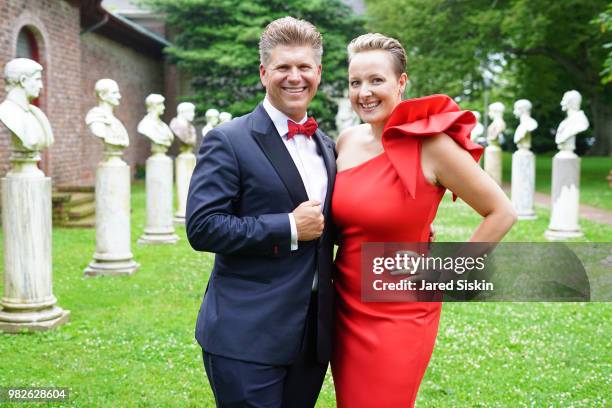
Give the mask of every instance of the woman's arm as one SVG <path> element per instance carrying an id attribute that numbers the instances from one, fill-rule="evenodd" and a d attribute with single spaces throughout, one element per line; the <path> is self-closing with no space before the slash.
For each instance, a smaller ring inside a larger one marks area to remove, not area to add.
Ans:
<path id="1" fill-rule="evenodd" d="M 425 139 L 422 146 L 421 161 L 423 172 L 430 183 L 444 186 L 457 195 L 484 218 L 470 238 L 469 242 L 496 242 L 500 241 L 516 221 L 517 217 L 510 201 L 502 190 L 480 167 L 474 160 L 471 155 L 447 135 L 443 134 Z"/>

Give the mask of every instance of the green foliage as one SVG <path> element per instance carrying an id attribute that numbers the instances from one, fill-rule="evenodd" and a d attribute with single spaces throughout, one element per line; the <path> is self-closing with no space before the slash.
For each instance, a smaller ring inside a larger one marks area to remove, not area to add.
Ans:
<path id="1" fill-rule="evenodd" d="M 540 125 L 534 136 L 534 147 L 537 152 L 555 147 L 551 136 L 564 116 L 558 105 L 564 92 L 574 88 L 583 94 L 583 108 L 591 120 L 592 128 L 584 136 L 594 135 L 596 139 L 596 152 L 608 155 L 612 150 L 612 110 L 608 109 L 612 102 L 612 84 L 603 85 L 600 80 L 600 73 L 606 57 L 605 43 L 610 41 L 612 31 L 600 29 L 590 22 L 607 8 L 609 0 L 592 0 L 587 2 L 580 0 L 482 0 L 460 1 L 438 0 L 371 0 L 367 3 L 369 16 L 368 29 L 394 36 L 403 43 L 409 55 L 408 71 L 411 79 L 410 95 L 417 96 L 433 93 L 445 93 L 459 98 L 468 107 L 483 111 L 483 85 L 485 73 L 492 73 L 489 101 L 500 100 L 506 105 L 506 120 L 510 129 L 505 133 L 509 136 L 519 121 L 511 115 L 512 104 L 516 99 L 525 98 L 532 100 L 534 116 Z M 579 151 L 585 150 L 583 137 L 578 139 Z"/>
<path id="2" fill-rule="evenodd" d="M 149 4 L 166 14 L 166 22 L 177 32 L 172 40 L 174 45 L 165 50 L 170 60 L 187 69 L 193 76 L 192 86 L 197 93 L 189 99 L 196 103 L 199 113 L 213 107 L 229 111 L 235 116 L 249 112 L 262 100 L 265 93 L 259 78 L 259 59 L 258 48 L 259 36 L 267 24 L 273 20 L 288 15 L 307 20 L 316 25 L 324 39 L 323 75 L 319 93 L 309 109 L 324 129 L 332 129 L 336 110 L 332 96 L 340 95 L 342 89 L 346 87 L 346 46 L 351 39 L 363 32 L 363 21 L 352 14 L 351 10 L 339 0 L 324 1 L 320 0 L 257 0 L 251 1 L 229 0 L 144 0 Z"/>
<path id="3" fill-rule="evenodd" d="M 593 22 L 594 24 L 598 25 L 602 34 L 612 32 L 612 3 L 610 3 L 605 11 L 598 15 L 598 16 Z M 602 83 L 605 84 L 612 82 L 612 42 L 608 42 L 603 45 L 604 49 L 610 50 L 603 65 L 603 69 L 601 72 L 602 79 Z"/>

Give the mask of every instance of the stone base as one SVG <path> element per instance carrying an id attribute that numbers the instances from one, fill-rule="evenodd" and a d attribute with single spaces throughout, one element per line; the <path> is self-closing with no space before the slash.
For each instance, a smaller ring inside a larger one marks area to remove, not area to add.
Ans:
<path id="1" fill-rule="evenodd" d="M 518 221 L 519 220 L 533 220 L 537 219 L 537 215 L 534 213 L 532 214 L 517 214 Z"/>
<path id="2" fill-rule="evenodd" d="M 0 312 L 0 331 L 7 333 L 15 333 L 41 331 L 51 330 L 63 325 L 69 321 L 70 311 L 54 306 L 53 309 L 53 314 L 59 314 L 55 317 L 48 320 L 40 320 L 39 317 L 44 319 L 48 311 L 43 311 L 23 313 L 14 313 L 3 311 Z"/>
<path id="3" fill-rule="evenodd" d="M 140 245 L 170 244 L 174 244 L 180 239 L 177 235 L 173 233 L 169 234 L 149 234 L 145 232 L 138 240 L 137 243 Z"/>
<path id="4" fill-rule="evenodd" d="M 174 218 L 173 219 L 173 223 L 176 225 L 185 225 L 185 217 L 184 215 L 180 216 L 182 215 L 175 214 Z"/>
<path id="5" fill-rule="evenodd" d="M 102 276 L 132 275 L 140 266 L 140 264 L 132 260 L 126 261 L 102 261 L 94 260 L 84 269 L 84 276 Z"/>
<path id="6" fill-rule="evenodd" d="M 584 236 L 581 230 L 570 231 L 566 231 L 554 230 L 548 229 L 544 234 L 546 239 L 554 241 L 571 239 L 574 238 L 579 238 Z"/>

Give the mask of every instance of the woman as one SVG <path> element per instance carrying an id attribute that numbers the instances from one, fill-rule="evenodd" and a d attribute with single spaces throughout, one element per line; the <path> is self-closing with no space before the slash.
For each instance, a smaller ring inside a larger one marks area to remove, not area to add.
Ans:
<path id="1" fill-rule="evenodd" d="M 427 242 L 439 203 L 447 188 L 460 197 L 484 218 L 469 241 L 493 242 L 501 240 L 514 223 L 516 216 L 506 195 L 477 164 L 483 148 L 470 141 L 470 132 L 476 122 L 472 113 L 461 110 L 448 96 L 436 95 L 401 102 L 401 98 L 407 82 L 405 51 L 397 40 L 378 34 L 367 34 L 354 39 L 349 45 L 349 96 L 352 106 L 364 123 L 343 132 L 338 139 L 337 175 L 332 202 L 332 213 L 340 233 L 340 246 L 336 260 L 337 272 L 334 283 L 337 295 L 335 344 L 332 366 L 338 406 L 351 408 L 366 407 L 408 407 L 414 405 L 418 389 L 434 347 L 441 307 L 441 303 L 397 302 L 362 302 L 360 252 L 362 242 Z"/>

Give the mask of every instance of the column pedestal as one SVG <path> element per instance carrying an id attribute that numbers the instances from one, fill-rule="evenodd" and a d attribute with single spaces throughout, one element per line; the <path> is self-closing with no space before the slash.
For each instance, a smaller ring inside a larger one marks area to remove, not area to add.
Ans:
<path id="1" fill-rule="evenodd" d="M 0 306 L 0 331 L 15 333 L 22 331 L 36 331 L 53 329 L 67 322 L 69 318 L 70 312 L 59 307 L 52 291 L 52 254 L 51 179 L 43 174 L 35 165 L 40 159 L 37 152 L 17 151 L 11 157 L 12 169 L 2 180 L 2 222 L 4 237 L 4 291 Z"/>
<path id="2" fill-rule="evenodd" d="M 484 157 L 484 169 L 486 173 L 490 175 L 497 184 L 501 186 L 502 180 L 502 152 L 501 147 L 497 145 L 491 144 L 485 148 Z"/>
<path id="3" fill-rule="evenodd" d="M 186 150 L 177 156 L 175 165 L 176 169 L 176 183 L 178 203 L 177 210 L 174 216 L 174 222 L 181 225 L 185 225 L 185 218 L 188 190 L 190 181 L 196 162 L 196 157 L 191 151 L 191 145 L 186 147 L 190 150 Z"/>
<path id="4" fill-rule="evenodd" d="M 106 275 L 130 275 L 136 271 L 140 265 L 134 261 L 131 250 L 130 213 L 130 168 L 121 158 L 122 151 L 106 151 L 104 160 L 99 163 L 96 174 L 96 249 L 92 261 L 84 271 L 85 276 Z"/>
<path id="5" fill-rule="evenodd" d="M 533 220 L 537 218 L 534 209 L 535 177 L 535 156 L 529 149 L 519 149 L 512 155 L 512 162 L 511 197 L 513 206 L 517 213 L 519 220 Z"/>
<path id="6" fill-rule="evenodd" d="M 551 218 L 549 226 L 545 233 L 545 237 L 550 240 L 559 240 L 582 237 L 583 234 L 579 225 L 579 203 L 580 159 L 574 152 L 568 151 L 560 151 L 553 157 L 552 174 L 552 195 Z"/>
<path id="7" fill-rule="evenodd" d="M 146 160 L 146 225 L 143 234 L 138 241 L 139 244 L 174 244 L 180 239 L 175 233 L 173 222 L 173 166 L 172 159 L 165 154 L 166 148 L 163 146 L 153 145 L 153 154 Z"/>

